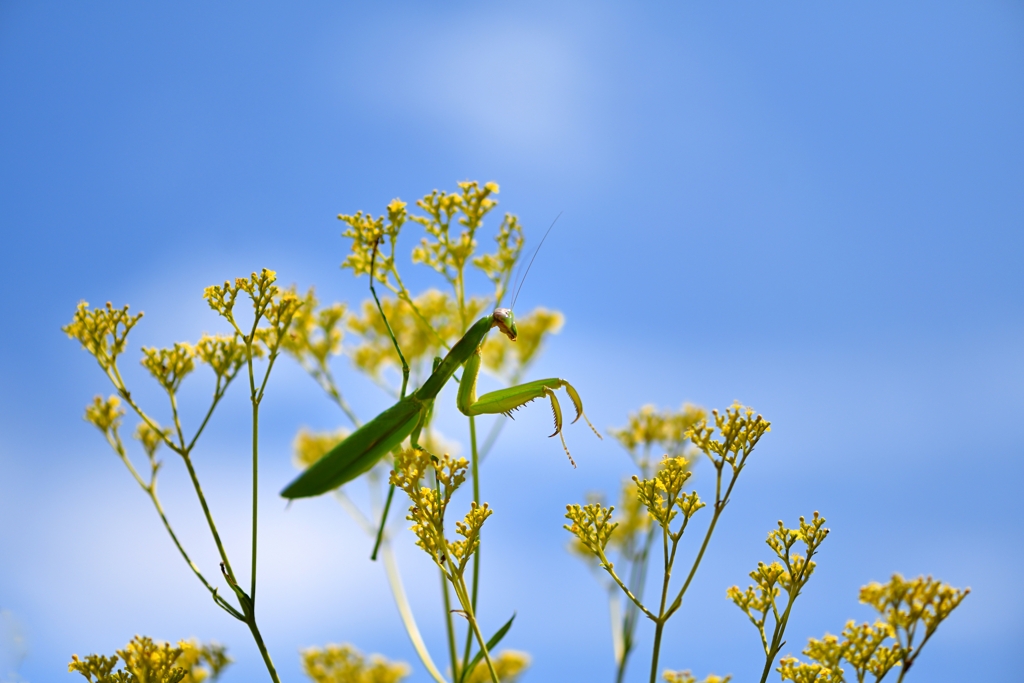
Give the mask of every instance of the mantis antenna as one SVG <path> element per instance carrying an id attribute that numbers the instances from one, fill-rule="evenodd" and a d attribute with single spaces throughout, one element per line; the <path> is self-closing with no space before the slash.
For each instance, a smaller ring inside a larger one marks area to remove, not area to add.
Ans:
<path id="1" fill-rule="evenodd" d="M 510 303 L 510 308 L 514 309 L 516 301 L 531 267 L 546 239 L 562 214 L 560 211 L 549 227 L 541 241 L 538 245 L 534 252 L 523 276 L 522 281 L 519 282 L 518 275 L 516 279 L 517 284 L 514 284 L 515 292 Z"/>

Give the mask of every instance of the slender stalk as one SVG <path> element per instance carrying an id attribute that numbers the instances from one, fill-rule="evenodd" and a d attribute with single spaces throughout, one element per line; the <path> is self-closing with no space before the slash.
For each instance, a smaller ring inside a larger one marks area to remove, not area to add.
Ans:
<path id="1" fill-rule="evenodd" d="M 184 449 L 185 443 L 183 432 L 180 421 L 176 398 L 174 392 L 168 389 L 168 393 L 172 411 L 172 417 L 179 443 L 180 448 Z"/>
<path id="2" fill-rule="evenodd" d="M 375 537 L 375 542 L 371 556 L 371 561 L 376 561 L 378 553 L 385 536 L 385 523 L 388 516 L 396 487 L 390 483 L 381 518 L 381 522 L 377 530 Z"/>
<path id="3" fill-rule="evenodd" d="M 656 683 L 658 665 L 660 656 L 660 649 L 664 628 L 672 613 L 666 613 L 666 604 L 670 586 L 671 574 L 678 545 L 687 524 L 684 520 L 683 527 L 676 535 L 670 533 L 667 526 L 663 528 L 664 575 L 659 610 L 659 616 L 656 622 L 650 678 L 650 683 Z M 668 502 L 669 510 L 674 504 L 674 500 L 670 498 Z M 668 546 L 671 538 L 671 550 Z"/>
<path id="4" fill-rule="evenodd" d="M 250 614 L 250 616 L 246 623 L 248 625 L 267 668 L 272 680 L 276 683 L 280 683 L 280 679 L 264 642 L 261 634 L 256 624 L 254 614 Z"/>
<path id="5" fill-rule="evenodd" d="M 216 589 L 212 587 L 195 564 L 190 558 L 174 531 L 163 509 L 156 491 L 156 470 L 155 465 L 149 484 L 144 481 L 130 460 L 119 437 L 107 433 L 107 441 L 119 456 L 141 488 L 146 492 L 158 514 L 167 532 L 181 555 L 196 576 L 211 594 L 216 603 L 238 619 L 243 620 L 244 616 L 218 595 Z"/>
<path id="6" fill-rule="evenodd" d="M 228 603 L 227 603 L 219 596 L 214 588 L 210 585 L 194 562 L 189 557 L 172 528 L 166 516 L 158 497 L 154 491 L 147 491 L 155 508 L 158 513 L 165 528 L 179 552 L 190 568 L 201 582 L 213 596 L 215 600 L 223 607 L 230 608 L 230 613 L 237 618 L 241 619 L 244 617 Z"/>
<path id="7" fill-rule="evenodd" d="M 764 666 L 760 680 L 760 683 L 765 683 L 771 671 L 771 667 L 775 657 L 781 650 L 785 642 L 781 640 L 788 622 L 791 609 L 795 601 L 796 595 L 789 595 L 787 606 L 781 618 L 776 620 L 771 647 Z"/>
<path id="8" fill-rule="evenodd" d="M 187 451 L 191 452 L 201 434 L 202 434 L 220 400 L 225 394 L 228 387 L 236 375 L 233 374 L 224 376 L 222 385 L 222 378 L 217 376 L 213 399 L 199 427 L 186 447 Z"/>
<path id="9" fill-rule="evenodd" d="M 494 683 L 500 683 L 499 679 L 490 656 L 485 640 L 479 628 L 471 602 L 468 598 L 466 585 L 463 577 L 455 573 L 455 579 L 452 583 L 458 597 L 471 627 L 470 630 L 476 637 L 493 682 Z"/>
<path id="10" fill-rule="evenodd" d="M 732 490 L 738 478 L 738 469 L 733 475 L 723 496 L 721 492 L 721 471 L 719 469 L 716 486 L 716 500 L 712 519 L 701 546 L 688 575 L 683 585 L 668 611 L 669 616 L 675 612 L 681 605 L 683 597 L 694 577 L 706 550 L 719 518 L 727 503 Z"/>
<path id="11" fill-rule="evenodd" d="M 256 594 L 257 562 L 258 493 L 258 430 L 259 402 L 254 395 L 252 403 L 252 521 L 251 526 L 252 530 L 251 547 L 251 584 L 250 597 L 255 610 Z"/>
<path id="12" fill-rule="evenodd" d="M 634 646 L 633 640 L 637 625 L 639 612 L 633 603 L 628 603 L 622 621 L 622 655 L 618 663 L 616 678 L 616 683 L 623 683 L 629 656 Z M 652 525 L 647 534 L 642 548 L 638 554 L 632 554 L 632 564 L 630 568 L 629 585 L 636 586 L 636 593 L 639 599 L 643 599 L 647 575 L 647 563 L 651 546 L 653 542 L 655 527 Z"/>
<path id="13" fill-rule="evenodd" d="M 220 557 L 231 580 L 235 582 L 235 577 L 230 562 L 216 526 L 189 455 L 186 452 L 182 457 L 185 464 L 195 491 L 200 503 L 209 528 L 216 544 Z"/>
<path id="14" fill-rule="evenodd" d="M 654 642 L 652 654 L 652 662 L 650 678 L 650 683 L 656 683 L 658 662 L 660 655 L 660 648 L 665 622 L 661 620 L 656 621 Z"/>
<path id="15" fill-rule="evenodd" d="M 348 418 L 357 429 L 361 425 L 361 422 L 348 403 L 343 397 L 337 387 L 332 374 L 325 363 L 319 369 L 319 374 L 313 372 L 306 368 L 316 381 Z"/>
<path id="16" fill-rule="evenodd" d="M 159 434 L 163 443 L 176 453 L 181 454 L 182 452 L 181 448 L 168 438 L 153 419 L 148 416 L 132 398 L 120 374 L 120 372 L 116 364 L 112 364 L 105 369 L 105 373 L 117 390 L 121 397 L 135 412 L 155 433 Z"/>
<path id="17" fill-rule="evenodd" d="M 461 667 L 457 652 L 456 637 L 452 615 L 450 596 L 448 590 L 448 583 L 444 570 L 439 567 L 441 582 L 447 639 L 452 670 L 453 680 L 459 680 Z"/>
<path id="18" fill-rule="evenodd" d="M 473 488 L 473 499 L 475 503 L 480 504 L 479 461 L 475 423 L 475 417 L 469 416 L 471 451 L 471 468 Z M 473 557 L 472 587 L 470 602 L 475 613 L 477 603 L 480 573 L 480 546 L 479 543 Z M 464 666 L 468 665 L 471 649 L 473 634 L 471 630 L 467 630 L 467 634 L 463 658 Z"/>
<path id="19" fill-rule="evenodd" d="M 451 347 L 445 339 L 441 337 L 416 305 L 409 294 L 409 290 L 404 284 L 395 265 L 395 242 L 392 240 L 390 259 L 388 267 L 388 271 L 393 275 L 398 286 L 396 287 L 392 285 L 385 280 L 384 284 L 389 289 L 400 299 L 405 301 L 410 307 L 414 314 L 420 321 L 426 329 L 430 331 L 438 341 L 445 349 L 450 351 Z M 371 272 L 371 282 L 373 276 Z"/>
<path id="20" fill-rule="evenodd" d="M 643 614 L 653 621 L 657 622 L 658 618 L 644 606 L 640 600 L 634 595 L 617 574 L 614 570 L 613 566 L 602 552 L 599 558 L 602 562 L 602 566 L 628 598 L 638 607 Z"/>

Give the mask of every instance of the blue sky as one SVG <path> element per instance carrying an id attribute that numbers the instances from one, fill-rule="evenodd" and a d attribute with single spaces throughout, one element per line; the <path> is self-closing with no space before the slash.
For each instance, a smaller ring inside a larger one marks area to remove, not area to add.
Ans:
<path id="1" fill-rule="evenodd" d="M 111 652 L 139 631 L 165 640 L 190 636 L 225 641 L 238 661 L 224 681 L 256 680 L 264 674 L 246 631 L 212 606 L 170 545 L 141 492 L 80 414 L 93 395 L 110 390 L 94 362 L 60 333 L 78 301 L 126 303 L 147 312 L 132 344 L 164 345 L 221 328 L 200 297 L 204 286 L 266 267 L 330 300 L 360 301 L 366 284 L 337 269 L 346 251 L 336 214 L 381 210 L 395 196 L 408 200 L 468 178 L 501 183 L 500 208 L 518 214 L 534 242 L 556 214 L 564 212 L 531 273 L 519 305 L 558 307 L 568 321 L 533 373 L 571 379 L 598 427 L 616 426 L 642 404 L 752 405 L 774 423 L 737 491 L 685 608 L 668 630 L 663 665 L 750 678 L 760 671 L 756 633 L 724 595 L 770 552 L 762 539 L 775 522 L 820 510 L 833 530 L 789 631 L 790 652 L 850 619 L 873 618 L 856 600 L 858 586 L 893 573 L 930 574 L 974 592 L 941 629 L 908 678 L 922 681 L 1011 680 L 1024 636 L 1021 583 L 1024 375 L 1024 10 L 1013 2 L 655 4 L 561 3 L 340 6 L 332 3 L 144 5 L 9 3 L 0 6 L 0 262 L 14 286 L 0 304 L 7 331 L 0 342 L 0 607 L 28 645 L 18 673 L 29 681 L 62 680 L 70 653 Z M 530 680 L 605 680 L 612 668 L 603 594 L 584 567 L 564 551 L 561 511 L 593 489 L 613 490 L 630 469 L 624 453 L 576 428 L 566 433 L 580 468 L 572 470 L 546 432 L 546 411 L 523 412 L 485 468 L 484 496 L 496 510 L 485 552 L 485 625 L 519 614 L 507 644 L 534 655 Z M 300 680 L 297 648 L 341 641 L 415 663 L 378 567 L 366 561 L 366 540 L 332 500 L 303 501 L 286 512 L 274 495 L 293 475 L 288 448 L 297 427 L 333 428 L 341 419 L 296 366 L 284 362 L 272 381 L 262 423 L 261 623 L 285 679 Z M 197 462 L 235 556 L 247 553 L 246 396 L 236 390 L 204 440 Z M 179 465 L 167 456 L 161 494 L 199 563 L 215 576 L 215 560 Z M 430 644 L 440 651 L 435 575 L 405 534 L 398 544 L 407 583 Z M 346 390 L 364 419 L 386 406 L 386 397 L 337 362 Z M 451 394 L 443 395 L 442 430 L 460 436 Z M 186 391 L 199 402 L 209 389 L 197 376 Z M 158 400 L 133 367 L 139 395 Z M 412 278 L 417 288 L 439 284 L 425 272 Z M 639 654 L 629 680 L 645 680 Z"/>

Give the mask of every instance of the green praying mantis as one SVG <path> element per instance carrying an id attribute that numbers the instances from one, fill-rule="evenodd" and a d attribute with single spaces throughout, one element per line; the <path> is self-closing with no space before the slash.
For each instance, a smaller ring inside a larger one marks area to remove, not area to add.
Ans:
<path id="1" fill-rule="evenodd" d="M 419 388 L 406 396 L 403 380 L 402 396 L 397 403 L 357 429 L 283 489 L 280 496 L 289 499 L 318 496 L 351 481 L 369 470 L 387 454 L 409 437 L 413 448 L 420 448 L 419 439 L 439 392 L 461 367 L 463 371 L 457 394 L 457 408 L 467 416 L 503 414 L 511 418 L 511 412 L 534 400 L 547 397 L 552 407 L 555 430 L 550 436 L 558 435 L 570 462 L 575 465 L 562 434 L 563 416 L 555 391 L 564 387 L 576 411 L 575 423 L 582 416 L 596 436 L 602 437 L 585 416 L 581 399 L 575 388 L 562 378 L 541 379 L 477 396 L 476 387 L 481 361 L 481 348 L 490 330 L 495 327 L 514 343 L 518 335 L 513 310 L 499 307 L 478 321 L 453 346 L 443 359 L 436 358 L 432 373 Z M 404 378 L 408 378 L 408 367 L 373 288 L 373 264 L 377 251 L 375 244 L 371 261 L 370 288 L 402 363 Z"/>

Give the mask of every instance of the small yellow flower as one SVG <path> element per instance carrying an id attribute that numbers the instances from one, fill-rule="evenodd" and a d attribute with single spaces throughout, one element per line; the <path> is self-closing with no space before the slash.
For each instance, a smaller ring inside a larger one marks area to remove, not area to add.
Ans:
<path id="1" fill-rule="evenodd" d="M 301 656 L 304 674 L 316 683 L 397 683 L 410 675 L 412 669 L 403 662 L 391 662 L 380 655 L 371 655 L 368 660 L 353 646 L 346 644 L 339 645 L 329 644 L 322 648 L 309 648 L 302 651 Z"/>
<path id="2" fill-rule="evenodd" d="M 314 433 L 303 427 L 296 436 L 293 442 L 293 462 L 298 469 L 306 469 L 317 461 L 348 436 L 349 431 L 342 429 L 332 432 L 322 432 Z"/>
<path id="3" fill-rule="evenodd" d="M 492 655 L 492 662 L 499 679 L 503 683 L 514 683 L 523 674 L 530 664 L 530 657 L 527 653 L 513 650 L 504 650 L 496 655 Z M 492 680 L 488 667 L 482 659 L 464 679 L 465 683 L 490 683 Z"/>
<path id="4" fill-rule="evenodd" d="M 572 523 L 563 527 L 571 533 L 594 555 L 601 558 L 611 535 L 618 525 L 610 520 L 615 507 L 605 507 L 596 502 L 582 506 L 576 504 L 567 506 L 566 516 Z"/>
<path id="5" fill-rule="evenodd" d="M 121 401 L 115 394 L 105 400 L 100 396 L 94 397 L 92 404 L 87 407 L 84 419 L 92 424 L 105 433 L 117 430 L 125 413 L 124 409 L 120 407 Z"/>
<path id="6" fill-rule="evenodd" d="M 124 351 L 128 333 L 143 316 L 141 312 L 133 316 L 129 314 L 127 305 L 120 309 L 114 309 L 109 301 L 104 308 L 90 309 L 87 302 L 81 301 L 77 307 L 72 322 L 61 328 L 69 337 L 78 340 L 86 351 L 94 356 L 102 368 L 106 370 L 113 366 L 118 356 Z"/>

